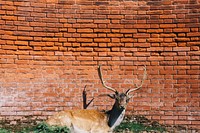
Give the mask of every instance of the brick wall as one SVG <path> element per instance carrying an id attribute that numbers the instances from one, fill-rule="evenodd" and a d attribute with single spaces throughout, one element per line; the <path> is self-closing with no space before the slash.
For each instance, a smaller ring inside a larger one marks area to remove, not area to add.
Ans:
<path id="1" fill-rule="evenodd" d="M 31 116 L 44 118 L 52 114 L 57 111 L 72 108 L 82 108 L 82 103 L 81 92 L 85 85 L 88 85 L 88 94 L 89 98 L 94 97 L 101 93 L 107 93 L 106 89 L 102 87 L 98 78 L 97 69 L 98 64 L 102 64 L 105 77 L 107 84 L 121 91 L 134 86 L 135 82 L 139 82 L 142 77 L 142 65 L 147 65 L 148 77 L 144 84 L 142 89 L 136 92 L 128 107 L 127 114 L 142 115 L 165 124 L 183 125 L 198 128 L 200 127 L 200 54 L 200 0 L 142 0 L 138 1 L 122 0 L 27 0 L 1 0 L 0 3 L 0 98 L 0 118 L 12 120 L 26 116 Z M 106 98 L 96 98 L 90 108 L 101 109 L 109 109 L 113 101 Z"/>

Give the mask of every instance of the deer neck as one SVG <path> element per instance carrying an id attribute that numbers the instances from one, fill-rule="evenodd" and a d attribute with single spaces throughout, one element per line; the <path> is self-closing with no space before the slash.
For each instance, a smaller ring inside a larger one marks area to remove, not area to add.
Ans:
<path id="1" fill-rule="evenodd" d="M 120 125 L 120 124 L 122 121 L 124 117 L 125 113 L 125 108 L 119 108 L 119 106 L 117 106 L 117 103 L 115 103 L 112 108 L 108 113 L 108 123 L 109 127 L 113 130 L 116 126 Z"/>

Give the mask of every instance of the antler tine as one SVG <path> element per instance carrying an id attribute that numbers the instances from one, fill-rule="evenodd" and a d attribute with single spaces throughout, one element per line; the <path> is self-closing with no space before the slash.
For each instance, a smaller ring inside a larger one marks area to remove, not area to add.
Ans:
<path id="1" fill-rule="evenodd" d="M 144 80 L 145 80 L 147 76 L 146 65 L 143 67 L 144 71 L 143 78 L 140 85 L 138 87 L 138 84 L 134 84 L 136 85 L 136 88 L 130 89 L 128 89 L 126 93 L 128 94 L 139 89 L 143 86 Z"/>
<path id="2" fill-rule="evenodd" d="M 101 82 L 105 88 L 108 88 L 106 89 L 110 90 L 114 92 L 117 92 L 115 89 L 110 87 L 106 85 L 102 75 L 101 69 L 101 65 L 99 65 L 98 70 L 99 77 L 101 81 Z"/>

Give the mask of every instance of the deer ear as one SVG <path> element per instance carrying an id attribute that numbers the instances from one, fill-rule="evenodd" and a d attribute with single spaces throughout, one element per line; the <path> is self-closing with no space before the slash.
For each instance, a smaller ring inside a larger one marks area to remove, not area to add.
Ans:
<path id="1" fill-rule="evenodd" d="M 114 94 L 108 94 L 106 95 L 113 99 L 117 98 L 116 97 L 116 95 Z"/>

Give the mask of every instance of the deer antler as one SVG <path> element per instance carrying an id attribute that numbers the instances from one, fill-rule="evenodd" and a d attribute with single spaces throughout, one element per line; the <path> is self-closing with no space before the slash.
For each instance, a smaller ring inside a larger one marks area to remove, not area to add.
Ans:
<path id="1" fill-rule="evenodd" d="M 94 99 L 93 97 L 87 104 L 87 97 L 86 86 L 86 84 L 82 93 L 83 101 L 83 108 L 86 109 L 87 109 L 87 108 L 91 103 Z"/>
<path id="2" fill-rule="evenodd" d="M 130 95 L 128 94 L 139 89 L 143 86 L 144 80 L 145 80 L 147 76 L 146 65 L 143 67 L 144 71 L 143 78 L 140 85 L 136 84 L 135 83 L 136 88 L 130 89 L 129 88 L 126 92 L 127 95 Z"/>
<path id="3" fill-rule="evenodd" d="M 106 89 L 107 87 L 107 89 L 112 91 L 116 93 L 117 91 L 113 88 L 110 87 L 106 85 L 102 75 L 101 69 L 101 65 L 99 65 L 98 70 L 99 77 L 101 81 L 101 82 Z"/>

